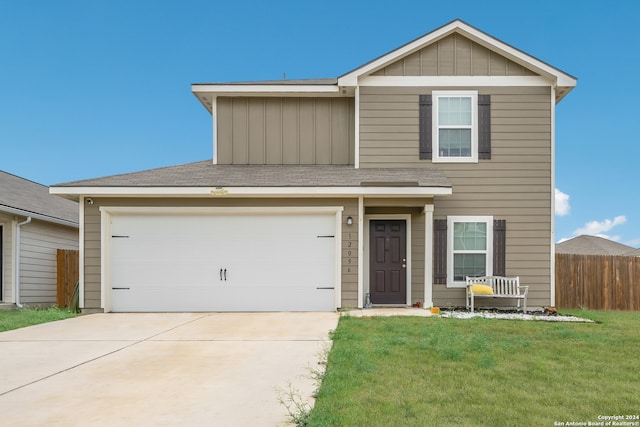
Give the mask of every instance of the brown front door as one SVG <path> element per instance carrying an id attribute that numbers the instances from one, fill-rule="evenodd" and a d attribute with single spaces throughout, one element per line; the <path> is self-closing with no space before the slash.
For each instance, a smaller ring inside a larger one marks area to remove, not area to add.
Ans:
<path id="1" fill-rule="evenodd" d="M 406 304 L 406 222 L 402 220 L 370 220 L 370 295 L 372 304 Z"/>

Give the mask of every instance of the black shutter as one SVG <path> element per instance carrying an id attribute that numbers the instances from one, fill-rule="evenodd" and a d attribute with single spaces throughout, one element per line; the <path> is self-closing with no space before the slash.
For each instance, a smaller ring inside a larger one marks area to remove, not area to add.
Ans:
<path id="1" fill-rule="evenodd" d="M 493 239 L 493 275 L 498 276 L 506 276 L 506 220 L 494 220 Z"/>
<path id="2" fill-rule="evenodd" d="M 433 241 L 434 245 L 433 250 L 433 275 L 434 273 L 433 282 L 435 284 L 447 284 L 447 219 L 436 219 L 434 222 L 434 237 Z"/>
<path id="3" fill-rule="evenodd" d="M 491 159 L 491 95 L 478 95 L 478 96 L 478 155 L 479 159 Z"/>
<path id="4" fill-rule="evenodd" d="M 428 160 L 432 159 L 432 95 L 419 95 L 419 158 Z"/>

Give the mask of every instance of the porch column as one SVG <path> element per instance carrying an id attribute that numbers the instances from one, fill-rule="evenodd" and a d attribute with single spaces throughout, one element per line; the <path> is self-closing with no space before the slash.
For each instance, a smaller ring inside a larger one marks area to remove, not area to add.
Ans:
<path id="1" fill-rule="evenodd" d="M 358 249 L 358 263 L 357 270 L 358 282 L 357 287 L 358 308 L 364 308 L 364 289 L 363 291 L 364 283 L 364 234 L 364 197 L 359 195 L 358 200 Z"/>
<path id="2" fill-rule="evenodd" d="M 428 308 L 433 306 L 433 292 L 432 288 L 433 282 L 433 217 L 434 205 L 425 205 L 423 212 L 425 216 L 425 247 L 424 252 L 425 256 L 424 265 L 424 307 Z"/>

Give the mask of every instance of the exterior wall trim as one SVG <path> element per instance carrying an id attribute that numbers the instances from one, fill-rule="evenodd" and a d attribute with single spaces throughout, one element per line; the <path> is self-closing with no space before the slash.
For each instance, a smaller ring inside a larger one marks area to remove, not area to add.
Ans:
<path id="1" fill-rule="evenodd" d="M 360 78 L 359 85 L 363 87 L 449 87 L 453 86 L 458 87 L 480 87 L 484 86 L 491 87 L 536 86 L 549 86 L 553 84 L 550 80 L 539 76 L 368 76 Z"/>
<path id="2" fill-rule="evenodd" d="M 199 197 L 231 197 L 235 196 L 248 197 L 291 196 L 295 197 L 340 196 L 347 196 L 356 197 L 361 195 L 386 197 L 403 196 L 419 196 L 452 195 L 452 187 L 382 187 L 372 186 L 370 187 L 226 187 L 222 188 L 214 187 L 57 187 L 51 188 L 51 194 L 75 196 L 125 196 L 143 197 L 147 196 L 182 197 L 188 196 Z"/>
<path id="3" fill-rule="evenodd" d="M 412 242 L 411 237 L 412 233 L 411 222 L 411 214 L 371 214 L 364 216 L 363 244 L 364 262 L 364 289 L 365 293 L 369 292 L 370 287 L 369 274 L 369 261 L 370 257 L 369 244 L 369 240 L 370 220 L 406 220 L 406 252 L 407 256 L 406 269 L 406 305 L 411 306 L 412 280 L 411 270 L 412 268 Z"/>
<path id="4" fill-rule="evenodd" d="M 555 104 L 553 101 L 556 95 L 555 87 L 551 86 L 551 97 L 552 101 L 550 106 L 551 120 L 551 186 L 550 191 L 551 197 L 550 220 L 550 242 L 551 246 L 550 251 L 550 305 L 555 308 L 555 238 L 555 182 L 556 180 L 555 167 Z"/>

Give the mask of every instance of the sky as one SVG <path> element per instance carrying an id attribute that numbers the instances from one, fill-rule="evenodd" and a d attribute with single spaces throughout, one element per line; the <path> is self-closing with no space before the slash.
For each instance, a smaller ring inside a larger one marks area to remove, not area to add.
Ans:
<path id="1" fill-rule="evenodd" d="M 635 247 L 640 247 L 640 151 L 639 108 L 640 86 L 637 75 L 640 65 L 640 2 L 539 0 L 535 2 L 459 0 L 455 2 L 430 1 L 328 0 L 319 1 L 119 0 L 0 0 L 0 170 L 48 185 L 198 161 L 212 158 L 211 116 L 191 93 L 191 83 L 314 78 L 334 78 L 458 18 L 505 42 L 578 78 L 577 87 L 556 106 L 556 241 L 586 234 L 602 236 Z"/>

